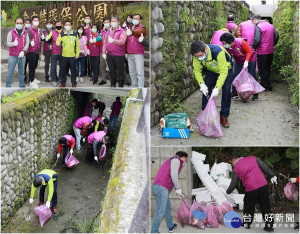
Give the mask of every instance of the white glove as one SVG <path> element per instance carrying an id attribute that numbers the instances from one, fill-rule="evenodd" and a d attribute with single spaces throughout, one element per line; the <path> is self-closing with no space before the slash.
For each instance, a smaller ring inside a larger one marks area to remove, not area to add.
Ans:
<path id="1" fill-rule="evenodd" d="M 219 90 L 216 88 L 214 88 L 212 92 L 212 96 L 215 97 L 217 97 L 219 93 Z"/>
<path id="2" fill-rule="evenodd" d="M 29 200 L 30 206 L 33 202 L 33 198 L 30 198 Z"/>
<path id="3" fill-rule="evenodd" d="M 47 201 L 46 203 L 46 207 L 49 208 L 50 208 L 50 201 Z"/>
<path id="4" fill-rule="evenodd" d="M 90 55 L 90 50 L 87 50 L 87 55 Z"/>
<path id="5" fill-rule="evenodd" d="M 73 154 L 73 149 L 71 149 L 70 152 L 70 154 Z"/>
<path id="6" fill-rule="evenodd" d="M 248 63 L 250 62 L 246 61 L 245 60 L 243 67 L 243 68 L 247 68 L 248 67 Z"/>
<path id="7" fill-rule="evenodd" d="M 44 41 L 45 37 L 43 33 L 41 36 L 41 40 L 42 38 Z"/>
<path id="8" fill-rule="evenodd" d="M 85 138 L 83 138 L 82 142 L 85 143 Z"/>
<path id="9" fill-rule="evenodd" d="M 88 42 L 86 40 L 85 42 L 86 46 Z"/>
<path id="10" fill-rule="evenodd" d="M 125 21 L 122 26 L 124 28 L 127 26 Z"/>
<path id="11" fill-rule="evenodd" d="M 35 43 L 33 39 L 32 39 L 31 43 L 30 43 L 32 47 L 36 44 Z"/>
<path id="12" fill-rule="evenodd" d="M 126 35 L 128 36 L 132 35 L 132 31 L 129 29 L 126 30 Z"/>
<path id="13" fill-rule="evenodd" d="M 57 154 L 57 160 L 60 156 L 60 153 Z"/>
<path id="14" fill-rule="evenodd" d="M 206 97 L 208 94 L 208 86 L 207 88 L 206 84 L 202 83 L 201 85 L 200 83 L 200 90 Z"/>
<path id="15" fill-rule="evenodd" d="M 125 54 L 125 58 L 127 59 L 128 58 L 128 54 Z"/>
<path id="16" fill-rule="evenodd" d="M 18 57 L 20 58 L 24 57 L 24 51 L 22 51 L 20 52 Z"/>
<path id="17" fill-rule="evenodd" d="M 106 54 L 102 54 L 103 59 L 106 60 L 107 56 Z"/>
<path id="18" fill-rule="evenodd" d="M 17 37 L 13 43 L 13 46 L 17 46 L 18 44 Z"/>
<path id="19" fill-rule="evenodd" d="M 47 35 L 45 39 L 47 42 L 49 39 L 49 37 Z"/>
<path id="20" fill-rule="evenodd" d="M 98 161 L 98 157 L 96 156 L 94 156 L 94 160 L 97 161 Z"/>
<path id="21" fill-rule="evenodd" d="M 182 195 L 182 190 L 181 189 L 178 189 L 176 190 L 175 191 L 178 196 L 180 196 Z"/>
<path id="22" fill-rule="evenodd" d="M 274 184 L 274 183 L 277 184 L 277 177 L 275 176 L 271 178 L 271 183 Z"/>
<path id="23" fill-rule="evenodd" d="M 40 58 L 42 62 L 43 61 L 45 60 L 45 56 L 43 55 L 42 54 Z"/>
<path id="24" fill-rule="evenodd" d="M 142 33 L 141 35 L 138 40 L 139 40 L 140 44 L 144 39 L 144 37 Z"/>
<path id="25" fill-rule="evenodd" d="M 111 43 L 113 43 L 115 40 L 109 36 L 108 38 L 108 42 Z"/>
<path id="26" fill-rule="evenodd" d="M 292 183 L 296 183 L 297 178 L 296 180 L 296 178 L 291 178 L 290 181 Z"/>
<path id="27" fill-rule="evenodd" d="M 90 39 L 90 43 L 96 43 L 96 39 L 94 38 L 95 39 Z"/>

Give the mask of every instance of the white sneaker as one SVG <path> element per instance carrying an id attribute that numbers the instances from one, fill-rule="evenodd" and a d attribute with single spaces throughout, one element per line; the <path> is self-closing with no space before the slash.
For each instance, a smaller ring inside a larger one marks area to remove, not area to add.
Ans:
<path id="1" fill-rule="evenodd" d="M 80 77 L 80 82 L 83 83 L 83 77 Z"/>
<path id="2" fill-rule="evenodd" d="M 35 78 L 33 81 L 33 82 L 37 84 L 41 83 L 41 81 Z"/>
<path id="3" fill-rule="evenodd" d="M 55 82 L 51 82 L 51 83 L 53 87 L 57 87 L 57 83 Z"/>
<path id="4" fill-rule="evenodd" d="M 38 84 L 34 82 L 30 82 L 30 88 L 39 88 Z"/>
<path id="5" fill-rule="evenodd" d="M 76 82 L 79 82 L 79 77 L 76 77 Z"/>

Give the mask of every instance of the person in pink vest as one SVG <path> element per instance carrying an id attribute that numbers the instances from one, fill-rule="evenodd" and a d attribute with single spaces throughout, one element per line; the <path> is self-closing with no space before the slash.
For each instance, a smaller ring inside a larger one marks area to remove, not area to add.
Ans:
<path id="1" fill-rule="evenodd" d="M 31 34 L 28 32 L 30 32 L 29 28 L 31 25 L 31 20 L 30 18 L 26 18 L 25 20 L 24 18 L 24 22 L 25 28 L 27 31 L 29 38 L 29 43 L 31 40 Z M 24 53 L 27 55 L 25 56 L 26 58 L 24 72 L 24 82 L 26 86 L 28 80 L 27 75 L 27 71 L 26 73 L 27 69 L 28 63 L 27 53 Z"/>
<path id="2" fill-rule="evenodd" d="M 256 62 L 257 58 L 255 50 L 247 43 L 247 39 L 241 38 L 235 38 L 231 35 L 233 34 L 225 33 L 220 38 L 224 46 L 229 54 L 235 59 L 234 68 L 233 78 L 237 77 L 240 72 L 241 72 L 243 68 L 248 68 L 248 70 L 252 77 L 256 78 Z M 238 96 L 237 92 L 234 86 L 232 86 L 232 98 L 237 98 Z M 254 94 L 252 98 L 252 100 L 257 100 L 258 98 L 258 94 Z"/>
<path id="3" fill-rule="evenodd" d="M 109 73 L 106 68 L 107 66 L 106 60 L 104 59 L 102 55 L 103 49 L 103 43 L 101 43 L 100 48 L 100 54 L 101 52 L 100 59 L 100 83 L 99 81 L 98 85 L 104 85 L 106 84 L 108 79 L 110 79 L 109 77 Z M 110 18 L 104 18 L 103 23 L 103 27 L 101 31 L 102 39 L 104 39 L 105 38 L 107 33 L 110 29 Z"/>
<path id="4" fill-rule="evenodd" d="M 178 178 L 179 175 L 182 169 L 186 164 L 188 156 L 186 152 L 182 151 L 178 151 L 175 156 L 169 158 L 163 162 L 156 175 L 153 182 L 152 188 L 152 192 L 155 196 L 156 202 L 156 208 L 154 216 L 152 222 L 151 233 L 159 233 L 159 228 L 162 218 L 165 217 L 166 222 L 169 232 L 173 232 L 177 225 L 173 223 L 171 212 L 171 205 L 169 197 L 169 194 L 172 190 L 174 186 L 176 193 L 181 198 L 182 193 Z"/>
<path id="5" fill-rule="evenodd" d="M 63 135 L 59 140 L 59 144 L 57 156 L 57 160 L 59 158 L 62 150 L 63 148 L 63 157 L 62 164 L 64 167 L 65 163 L 65 158 L 68 153 L 68 152 L 70 148 L 70 153 L 73 154 L 73 150 L 75 146 L 75 138 L 71 135 Z"/>
<path id="6" fill-rule="evenodd" d="M 144 47 L 141 43 L 143 42 L 144 38 L 146 35 L 146 27 L 141 24 L 142 18 L 143 17 L 139 14 L 135 14 L 132 21 L 133 25 L 131 29 L 129 27 L 126 31 L 127 37 L 127 44 L 126 42 L 128 56 L 127 56 L 129 72 L 131 80 L 131 87 L 144 87 Z"/>
<path id="7" fill-rule="evenodd" d="M 111 105 L 111 109 L 112 111 L 110 115 L 109 123 L 108 128 L 110 132 L 113 132 L 116 126 L 118 119 L 120 113 L 122 108 L 122 102 L 120 101 L 120 97 L 116 97 L 116 101 Z"/>
<path id="8" fill-rule="evenodd" d="M 59 80 L 61 80 L 61 73 L 62 49 L 61 45 L 59 46 L 56 45 L 56 42 L 60 34 L 63 30 L 62 29 L 62 22 L 61 20 L 57 20 L 55 23 L 55 30 L 51 31 L 47 37 L 46 35 L 45 41 L 51 41 L 51 66 L 50 70 L 51 78 L 51 83 L 53 87 L 56 87 Z M 57 78 L 57 62 L 59 62 L 59 75 Z"/>
<path id="9" fill-rule="evenodd" d="M 80 146 L 81 137 L 83 137 L 83 143 L 85 143 L 85 136 L 86 138 L 88 128 L 93 127 L 95 122 L 94 122 L 91 117 L 87 116 L 85 116 L 76 120 L 73 125 L 73 129 L 76 137 L 76 148 L 78 152 L 81 152 L 81 144 Z"/>
<path id="10" fill-rule="evenodd" d="M 7 35 L 7 46 L 9 47 L 8 68 L 8 72 L 6 78 L 6 87 L 10 87 L 12 86 L 13 78 L 13 74 L 16 66 L 18 63 L 19 83 L 19 87 L 23 88 L 25 87 L 24 78 L 25 58 L 26 60 L 25 53 L 27 52 L 29 45 L 29 37 L 27 31 L 23 27 L 23 19 L 21 18 L 17 18 L 15 22 L 15 28 L 10 31 Z"/>
<path id="11" fill-rule="evenodd" d="M 269 23 L 261 19 L 261 15 L 255 15 L 251 18 L 254 25 L 255 23 L 254 40 L 252 46 L 257 52 L 257 61 L 259 73 L 261 80 L 261 84 L 267 91 L 272 91 L 273 87 L 270 81 L 270 72 L 273 59 L 274 47 L 277 43 L 279 39 L 279 35 L 275 28 Z"/>
<path id="12" fill-rule="evenodd" d="M 244 217 L 248 217 L 246 218 L 243 223 L 244 228 L 249 229 L 254 217 L 255 206 L 258 202 L 263 216 L 264 217 L 272 215 L 270 205 L 269 195 L 268 188 L 268 184 L 265 178 L 263 172 L 269 177 L 272 184 L 277 184 L 277 178 L 270 168 L 260 159 L 256 157 L 252 156 L 244 157 L 239 157 L 233 154 L 228 161 L 235 167 L 233 169 L 231 182 L 225 194 L 226 197 L 237 187 L 238 183 L 238 179 L 240 179 L 245 188 L 244 207 Z M 269 219 L 265 219 L 265 226 L 264 230 L 269 232 L 274 231 L 273 224 L 275 219 L 271 219 L 267 218 Z"/>
<path id="13" fill-rule="evenodd" d="M 231 13 L 227 18 L 227 22 L 228 21 L 226 25 L 226 27 L 230 32 L 231 33 L 235 31 L 237 27 L 237 26 L 234 22 L 234 17 Z"/>
<path id="14" fill-rule="evenodd" d="M 84 24 L 82 25 L 85 31 L 85 34 L 88 39 L 89 39 L 91 31 L 92 21 L 91 22 L 91 17 L 90 15 L 86 15 L 84 18 Z M 90 55 L 87 55 L 87 59 L 85 65 L 85 75 L 87 75 L 91 78 L 93 78 L 91 64 L 90 59 Z"/>
<path id="15" fill-rule="evenodd" d="M 226 33 L 230 34 L 228 29 L 224 28 L 221 29 L 216 31 L 215 31 L 210 43 L 210 44 L 219 45 L 223 47 L 224 47 L 223 43 L 220 41 L 220 37 L 225 33 Z"/>
<path id="16" fill-rule="evenodd" d="M 247 39 L 247 43 L 250 45 L 252 45 L 254 39 L 254 35 L 255 27 L 253 24 L 251 19 L 247 19 L 249 20 L 243 22 L 238 25 L 236 30 L 235 35 L 238 38 L 243 38 Z"/>
<path id="17" fill-rule="evenodd" d="M 120 81 L 119 82 L 119 87 L 124 87 L 125 77 L 124 73 L 125 51 L 125 45 L 127 37 L 125 30 L 120 26 L 120 20 L 118 16 L 113 16 L 111 19 L 111 29 L 107 33 L 105 38 L 103 41 L 103 48 L 102 55 L 104 59 L 107 59 L 107 63 L 109 68 L 111 81 L 111 87 L 116 87 L 116 80 Z"/>
<path id="18" fill-rule="evenodd" d="M 46 23 L 46 27 L 42 33 L 41 38 L 43 42 L 43 54 L 45 57 L 45 82 L 50 82 L 49 77 L 49 67 L 51 56 L 51 49 L 52 45 L 51 44 L 51 40 L 45 41 L 45 38 L 52 32 L 53 28 L 53 26 L 51 20 L 48 20 Z"/>
<path id="19" fill-rule="evenodd" d="M 83 83 L 83 80 L 85 72 L 85 66 L 87 55 L 90 53 L 87 46 L 88 44 L 88 39 L 85 34 L 85 31 L 82 25 L 77 28 L 77 33 L 79 40 L 80 53 L 79 57 L 76 61 L 76 82 L 79 82 L 79 76 L 80 78 L 80 82 Z M 80 77 L 79 74 L 79 64 L 81 68 L 80 71 Z"/>
<path id="20" fill-rule="evenodd" d="M 132 14 L 128 14 L 126 18 L 126 21 L 123 23 L 122 27 L 124 30 L 131 29 L 133 25 L 132 21 L 133 19 L 133 15 Z"/>
<path id="21" fill-rule="evenodd" d="M 102 144 L 108 144 L 109 142 L 109 136 L 106 136 L 106 133 L 103 131 L 97 131 L 99 132 L 94 132 L 89 135 L 87 141 L 88 143 L 87 148 L 87 152 L 85 160 L 85 163 L 91 164 L 93 157 L 94 154 L 94 160 L 97 161 L 98 161 L 97 152 L 97 148 L 100 143 L 100 147 L 98 148 L 101 148 Z"/>
<path id="22" fill-rule="evenodd" d="M 38 66 L 38 62 L 41 50 L 41 31 L 39 27 L 38 29 L 39 23 L 39 17 L 35 15 L 35 16 L 32 17 L 32 25 L 29 29 L 31 34 L 31 39 L 28 50 L 29 75 L 30 85 L 31 88 L 39 88 L 38 84 L 41 82 L 35 78 L 35 74 L 37 66 Z"/>

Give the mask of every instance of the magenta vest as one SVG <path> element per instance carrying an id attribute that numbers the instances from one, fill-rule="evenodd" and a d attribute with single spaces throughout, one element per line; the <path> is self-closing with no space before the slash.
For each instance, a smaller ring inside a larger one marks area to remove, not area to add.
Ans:
<path id="1" fill-rule="evenodd" d="M 93 144 L 94 140 L 95 139 L 100 142 L 101 142 L 102 138 L 107 134 L 103 131 L 97 131 L 99 132 L 94 132 L 88 136 L 88 143 Z"/>
<path id="2" fill-rule="evenodd" d="M 66 146 L 70 148 L 71 146 L 70 141 L 71 143 L 71 140 L 72 138 L 75 143 L 75 138 L 73 136 L 69 135 L 64 135 L 63 137 L 67 139 L 67 141 L 65 145 Z"/>
<path id="3" fill-rule="evenodd" d="M 235 31 L 236 27 L 236 24 L 232 21 L 228 21 L 226 27 L 228 30 Z"/>
<path id="4" fill-rule="evenodd" d="M 82 117 L 78 119 L 74 122 L 74 127 L 81 129 L 85 123 L 91 124 L 92 122 L 92 118 L 88 117 L 89 116 L 86 116 Z"/>
<path id="5" fill-rule="evenodd" d="M 171 191 L 174 185 L 172 181 L 171 174 L 171 163 L 170 161 L 175 158 L 178 158 L 180 161 L 180 165 L 178 175 L 180 174 L 182 168 L 183 162 L 184 161 L 180 160 L 178 156 L 174 156 L 169 158 L 161 165 L 154 179 L 153 185 L 154 184 L 159 185 L 166 188 L 170 191 Z"/>
<path id="6" fill-rule="evenodd" d="M 31 32 L 31 42 L 30 40 L 29 45 L 28 52 L 40 52 L 41 50 L 41 31 L 38 27 L 36 31 L 31 25 L 29 28 L 29 29 Z M 32 48 L 31 44 L 30 44 L 33 39 L 35 44 Z"/>
<path id="7" fill-rule="evenodd" d="M 144 47 L 139 41 L 139 37 L 137 37 L 132 35 L 128 37 L 127 38 L 127 53 L 130 54 L 140 54 L 144 55 Z M 145 27 L 141 24 L 135 29 L 139 29 L 143 27 Z M 144 37 L 146 36 L 145 34 Z"/>
<path id="8" fill-rule="evenodd" d="M 89 44 L 90 56 L 100 56 L 100 46 L 96 46 L 96 43 L 91 43 Z M 96 37 L 93 37 L 91 32 L 89 39 L 90 37 L 90 39 L 97 38 L 99 35 L 99 33 L 96 33 Z M 102 42 L 101 43 L 102 45 Z"/>
<path id="9" fill-rule="evenodd" d="M 220 41 L 220 37 L 225 33 L 229 33 L 229 32 L 222 30 L 218 30 L 216 31 L 215 31 L 213 36 L 211 40 L 211 43 L 209 44 L 213 44 L 222 46 L 224 49 L 224 46 L 222 42 Z"/>
<path id="10" fill-rule="evenodd" d="M 237 63 L 242 64 L 245 62 L 246 58 L 246 52 L 242 47 L 242 41 L 246 39 L 243 38 L 235 38 L 234 43 L 235 43 L 234 48 L 230 49 L 226 48 L 227 52 L 233 56 Z M 257 57 L 255 50 L 253 49 L 251 45 L 249 45 L 252 51 L 252 55 L 249 62 L 253 62 L 256 61 Z"/>
<path id="11" fill-rule="evenodd" d="M 248 44 L 251 45 L 252 45 L 252 44 L 254 40 L 254 35 L 255 27 L 252 22 L 251 20 L 246 20 L 248 21 L 243 22 L 239 25 L 241 25 L 241 37 L 247 39 Z"/>
<path id="12" fill-rule="evenodd" d="M 84 29 L 84 32 L 87 38 L 90 38 L 91 30 L 91 26 L 89 26 L 88 29 Z M 86 25 L 84 24 L 82 25 L 83 29 Z"/>
<path id="13" fill-rule="evenodd" d="M 56 44 L 57 38 L 58 38 L 60 33 L 56 30 L 53 30 L 52 33 L 52 49 L 51 54 L 56 55 L 61 55 L 62 51 L 62 47 L 61 46 L 57 46 Z M 64 30 L 60 31 L 63 32 L 63 31 Z"/>
<path id="14" fill-rule="evenodd" d="M 245 188 L 245 191 L 248 192 L 255 190 L 263 186 L 267 185 L 267 182 L 261 170 L 260 169 L 255 157 L 253 156 L 249 156 L 244 158 L 239 159 L 239 160 L 234 167 L 233 171 L 235 172 L 242 181 L 243 184 Z"/>
<path id="15" fill-rule="evenodd" d="M 103 47 L 103 43 L 105 40 L 106 35 L 109 30 L 107 31 L 104 29 L 101 30 L 102 38 L 102 42 L 100 46 L 100 51 L 102 54 Z"/>
<path id="16" fill-rule="evenodd" d="M 122 103 L 120 101 L 116 101 L 113 103 L 113 107 L 112 110 L 111 115 L 118 116 L 120 113 L 120 111 L 122 107 Z"/>
<path id="17" fill-rule="evenodd" d="M 44 51 L 49 51 L 50 49 L 49 45 L 50 47 L 50 43 L 49 43 L 45 41 L 44 40 L 43 47 L 43 51 L 46 52 Z M 45 37 L 49 35 L 48 34 L 46 30 L 44 30 L 43 33 Z"/>
<path id="18" fill-rule="evenodd" d="M 19 53 L 24 49 L 26 42 L 27 35 L 27 31 L 26 29 L 22 29 L 22 33 L 20 38 L 17 33 L 16 28 L 15 28 L 11 30 L 12 40 L 13 43 L 17 37 L 18 44 L 17 46 L 9 47 L 9 56 L 19 56 Z"/>
<path id="19" fill-rule="evenodd" d="M 106 49 L 108 53 L 109 54 L 115 56 L 125 56 L 125 44 L 123 45 L 117 45 L 113 43 L 108 43 L 108 41 L 107 40 Z M 120 25 L 119 28 L 113 33 L 111 28 L 107 33 L 106 38 L 110 35 L 111 38 L 119 40 L 121 34 L 124 30 Z"/>
<path id="20" fill-rule="evenodd" d="M 272 54 L 274 51 L 274 29 L 273 25 L 270 24 L 263 20 L 256 25 L 260 28 L 261 32 L 261 42 L 257 48 L 256 47 L 257 54 Z"/>

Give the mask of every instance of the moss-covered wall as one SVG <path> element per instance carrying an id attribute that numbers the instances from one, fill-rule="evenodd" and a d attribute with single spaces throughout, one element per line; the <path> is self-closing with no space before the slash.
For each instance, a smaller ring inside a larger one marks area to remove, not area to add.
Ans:
<path id="1" fill-rule="evenodd" d="M 1 104 L 2 113 L 1 114 L 1 135 L 2 139 L 1 144 L 1 224 L 5 225 L 18 208 L 29 198 L 30 188 L 34 175 L 43 169 L 47 168 L 51 168 L 56 157 L 59 137 L 67 133 L 71 133 L 72 125 L 73 121 L 78 117 L 81 107 L 86 100 L 80 93 L 76 92 L 69 93 L 68 90 L 58 90 L 42 89 L 38 91 L 30 94 L 26 97 L 5 104 Z"/>
<path id="2" fill-rule="evenodd" d="M 179 112 L 182 108 L 182 101 L 190 95 L 198 86 L 195 80 L 192 70 L 192 57 L 189 52 L 191 42 L 198 40 L 202 40 L 206 43 L 210 42 L 213 32 L 225 26 L 227 21 L 227 17 L 229 13 L 233 13 L 236 18 L 236 22 L 240 23 L 248 18 L 250 10 L 237 1 L 165 1 L 163 2 L 151 2 L 152 16 L 152 32 L 151 47 L 152 57 L 151 64 L 152 68 L 151 77 L 151 100 L 151 117 L 152 125 L 156 123 L 165 114 L 172 112 Z"/>
<path id="3" fill-rule="evenodd" d="M 273 15 L 273 24 L 278 32 L 280 37 L 278 43 L 275 47 L 274 57 L 273 61 L 272 70 L 273 76 L 277 76 L 280 75 L 280 79 L 284 78 L 283 79 L 288 82 L 291 93 L 291 100 L 294 105 L 299 106 L 299 1 L 279 1 L 278 7 L 276 11 Z"/>

